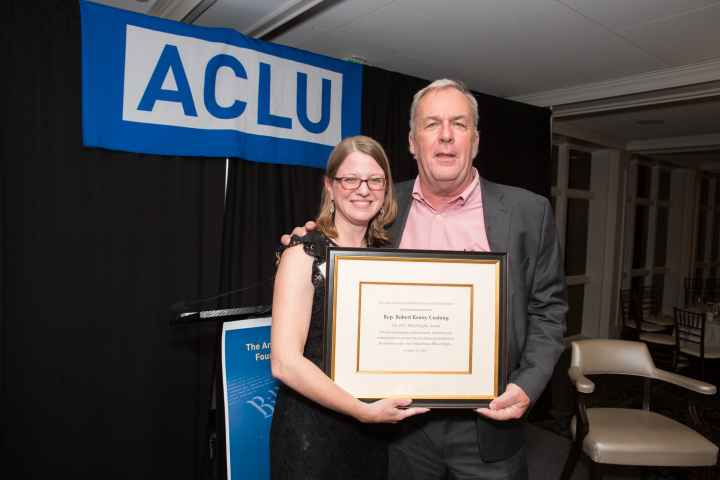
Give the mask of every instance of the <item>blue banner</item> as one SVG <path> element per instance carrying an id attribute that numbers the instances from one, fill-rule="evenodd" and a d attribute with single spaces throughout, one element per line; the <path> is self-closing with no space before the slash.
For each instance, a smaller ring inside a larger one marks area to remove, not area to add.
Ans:
<path id="1" fill-rule="evenodd" d="M 363 66 L 246 37 L 233 30 L 193 26 L 81 1 L 82 33 L 82 85 L 83 139 L 86 146 L 164 155 L 238 157 L 257 162 L 305 165 L 323 168 L 332 148 L 342 139 L 359 133 Z"/>
<path id="2" fill-rule="evenodd" d="M 269 480 L 269 431 L 278 389 L 277 382 L 271 375 L 270 360 L 270 318 L 262 318 L 224 322 L 222 340 L 222 363 L 225 413 L 227 480 Z"/>

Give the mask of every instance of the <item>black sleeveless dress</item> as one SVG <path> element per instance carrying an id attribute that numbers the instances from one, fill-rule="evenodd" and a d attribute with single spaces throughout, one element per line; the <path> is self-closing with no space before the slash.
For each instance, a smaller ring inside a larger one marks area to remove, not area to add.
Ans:
<path id="1" fill-rule="evenodd" d="M 349 416 L 332 411 L 306 398 L 281 383 L 274 411 L 270 434 L 270 453 L 271 475 L 272 480 L 296 479 L 319 480 L 325 479 L 360 480 L 386 479 L 388 438 L 386 426 L 361 423 Z M 311 318 L 307 340 L 303 355 L 322 369 L 323 345 L 323 323 L 325 299 L 324 268 L 326 249 L 331 242 L 319 232 L 312 232 L 301 238 L 293 236 L 291 246 L 302 244 L 305 252 L 313 258 L 312 277 L 314 292 Z"/>

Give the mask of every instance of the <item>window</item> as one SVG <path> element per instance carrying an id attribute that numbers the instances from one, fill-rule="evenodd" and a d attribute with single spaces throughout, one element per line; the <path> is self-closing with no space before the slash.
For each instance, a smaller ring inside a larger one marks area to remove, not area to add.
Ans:
<path id="1" fill-rule="evenodd" d="M 669 207 L 660 205 L 657 208 L 655 235 L 655 246 L 653 267 L 663 267 L 666 265 L 667 257 L 668 226 L 669 216 Z"/>
<path id="2" fill-rule="evenodd" d="M 591 190 L 593 163 L 591 149 L 565 143 L 552 145 L 553 184 L 551 201 L 561 242 L 564 248 L 564 265 L 568 286 L 569 311 L 567 321 L 567 336 L 577 335 L 582 332 L 590 282 L 590 276 L 588 270 L 588 259 L 589 219 L 593 194 Z"/>
<path id="3" fill-rule="evenodd" d="M 698 212 L 696 221 L 695 238 L 694 272 L 695 277 L 717 278 L 720 272 L 720 176 L 702 175 L 700 179 L 700 186 Z"/>
<path id="4" fill-rule="evenodd" d="M 657 291 L 660 305 L 662 305 L 667 269 L 667 247 L 669 235 L 669 217 L 671 197 L 671 172 L 669 168 L 636 158 L 631 161 L 629 175 L 626 210 L 626 242 L 630 241 L 631 245 L 627 248 L 623 271 L 624 275 L 624 287 L 635 291 L 652 285 Z"/>
<path id="5" fill-rule="evenodd" d="M 650 198 L 651 182 L 651 167 L 641 164 L 637 164 L 636 189 L 636 198 Z"/>
<path id="6" fill-rule="evenodd" d="M 633 269 L 641 269 L 645 266 L 647 253 L 649 222 L 649 206 L 640 204 L 635 206 L 635 226 L 633 238 L 633 250 L 632 265 Z"/>

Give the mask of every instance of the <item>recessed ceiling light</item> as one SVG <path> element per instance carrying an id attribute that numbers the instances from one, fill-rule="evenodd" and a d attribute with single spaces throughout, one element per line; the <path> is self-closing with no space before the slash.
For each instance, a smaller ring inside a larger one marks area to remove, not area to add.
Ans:
<path id="1" fill-rule="evenodd" d="M 635 124 L 643 126 L 654 125 L 661 125 L 665 123 L 665 121 L 660 119 L 643 119 L 639 120 L 636 120 Z"/>

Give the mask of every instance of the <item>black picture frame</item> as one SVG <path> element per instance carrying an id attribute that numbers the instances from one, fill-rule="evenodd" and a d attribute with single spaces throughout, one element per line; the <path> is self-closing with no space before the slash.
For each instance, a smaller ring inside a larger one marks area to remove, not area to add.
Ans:
<path id="1" fill-rule="evenodd" d="M 507 254 L 503 252 L 485 252 L 331 247 L 327 251 L 323 369 L 328 376 L 355 397 L 368 402 L 387 397 L 413 398 L 412 405 L 433 408 L 482 408 L 505 391 L 509 379 L 508 348 Z M 492 332 L 492 337 L 482 336 L 488 331 Z M 405 315 L 408 310 L 420 312 Z M 457 298 L 457 302 L 442 299 Z"/>

